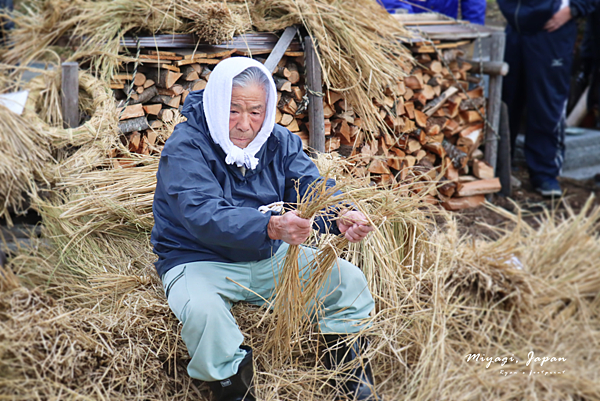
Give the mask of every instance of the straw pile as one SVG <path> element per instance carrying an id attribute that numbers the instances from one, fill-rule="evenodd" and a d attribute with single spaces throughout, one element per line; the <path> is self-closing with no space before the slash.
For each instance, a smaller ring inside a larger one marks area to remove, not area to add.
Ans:
<path id="1" fill-rule="evenodd" d="M 365 334 L 369 335 L 378 391 L 388 399 L 575 399 L 597 399 L 600 395 L 597 359 L 600 322 L 597 314 L 600 277 L 595 261 L 600 257 L 599 210 L 587 208 L 562 220 L 550 214 L 541 217 L 537 230 L 504 211 L 494 210 L 514 220 L 513 230 L 497 230 L 498 241 L 458 237 L 456 225 L 450 219 L 444 228 L 434 226 L 428 212 L 416 208 L 414 201 L 383 189 L 354 193 L 351 185 L 362 186 L 354 181 L 346 187 L 353 201 L 368 213 L 384 210 L 395 210 L 363 243 L 350 246 L 345 256 L 364 270 L 377 303 L 372 326 Z M 0 373 L 0 393 L 24 399 L 60 397 L 138 399 L 208 399 L 205 385 L 190 380 L 184 370 L 189 359 L 179 338 L 176 318 L 171 314 L 151 263 L 154 259 L 149 242 L 151 193 L 157 160 L 147 157 L 140 167 L 127 170 L 129 177 L 113 175 L 125 170 L 109 170 L 79 177 L 80 191 L 64 201 L 40 203 L 46 235 L 53 245 L 24 252 L 11 261 L 18 280 L 8 272 L 2 276 L 0 303 Z M 246 336 L 247 344 L 255 348 L 259 400 L 331 400 L 335 398 L 328 380 L 334 375 L 322 367 L 317 333 L 310 329 L 299 340 L 303 345 L 302 353 L 295 350 L 289 363 L 274 368 L 272 354 L 266 348 L 277 317 L 261 308 L 240 304 L 232 310 Z M 538 361 L 526 366 L 531 351 L 534 357 L 562 358 L 567 360 Z M 136 180 L 138 191 L 130 193 Z M 487 367 L 489 358 L 499 358 Z"/>
<path id="2" fill-rule="evenodd" d="M 196 33 L 200 40 L 216 44 L 232 39 L 234 35 L 255 30 L 267 32 L 281 30 L 292 24 L 302 24 L 319 44 L 320 60 L 324 74 L 324 81 L 329 88 L 343 91 L 365 121 L 367 130 L 387 129 L 383 120 L 377 121 L 377 110 L 372 104 L 373 98 L 383 103 L 381 88 L 394 86 L 398 78 L 405 75 L 413 58 L 399 41 L 400 37 L 408 37 L 407 32 L 375 1 L 330 2 L 322 0 L 295 0 L 235 2 L 205 1 L 157 1 L 153 0 L 135 1 L 128 0 L 106 1 L 78 0 L 36 0 L 28 3 L 28 7 L 16 12 L 13 17 L 15 28 L 11 34 L 14 43 L 4 52 L 3 59 L 7 64 L 27 63 L 42 56 L 63 44 L 73 49 L 68 61 L 90 62 L 93 70 L 107 80 L 115 73 L 118 65 L 125 61 L 131 61 L 131 57 L 119 55 L 119 43 L 123 36 L 163 33 Z M 356 14 L 355 9 L 361 9 L 364 13 Z"/>
<path id="3" fill-rule="evenodd" d="M 387 399 L 599 399 L 600 275 L 595 262 L 600 259 L 599 210 L 588 205 L 580 214 L 561 219 L 551 214 L 541 217 L 536 229 L 502 210 L 494 209 L 515 221 L 512 230 L 495 229 L 498 241 L 460 237 L 455 223 L 450 220 L 442 228 L 433 224 L 432 213 L 408 193 L 425 194 L 436 184 L 428 181 L 417 191 L 370 187 L 368 178 L 342 181 L 350 201 L 375 219 L 377 230 L 361 244 L 335 244 L 335 251 L 363 269 L 376 302 L 372 326 L 364 333 L 372 338 L 370 352 L 379 393 Z M 62 130 L 57 105 L 58 78 L 50 77 L 40 84 L 29 108 L 42 117 L 18 120 L 19 127 L 31 127 L 20 143 L 13 142 L 10 151 L 47 149 L 35 158 L 36 171 L 23 172 L 23 177 L 45 177 L 54 191 L 44 200 L 31 191 L 44 225 L 44 241 L 12 258 L 10 268 L 0 274 L 0 396 L 15 399 L 208 399 L 206 386 L 189 378 L 184 370 L 189 359 L 179 337 L 179 324 L 170 311 L 154 269 L 149 234 L 153 223 L 151 211 L 158 157 L 134 153 L 118 139 L 115 106 L 104 83 L 81 106 L 94 121 L 75 130 Z M 89 60 L 98 73 L 107 79 L 118 62 L 131 60 L 117 54 L 119 38 L 127 32 L 194 32 L 219 41 L 250 29 L 250 11 L 253 26 L 271 30 L 299 21 L 319 43 L 325 75 L 330 89 L 343 89 L 354 106 L 370 108 L 382 89 L 402 75 L 408 59 L 402 47 L 385 47 L 403 31 L 388 24 L 387 16 L 372 3 L 280 0 L 275 2 L 235 3 L 180 1 L 36 1 L 32 2 L 31 11 L 16 14 L 15 44 L 4 54 L 4 60 L 31 59 L 48 50 L 64 35 L 80 38 L 72 59 Z M 311 329 L 297 338 L 302 347 L 292 349 L 289 364 L 275 366 L 267 345 L 277 326 L 277 314 L 239 303 L 233 310 L 249 345 L 255 349 L 258 397 L 267 400 L 332 400 L 335 396 L 328 380 L 336 374 L 325 370 L 319 360 L 320 348 L 317 333 Z M 367 20 L 344 10 L 359 6 L 382 19 Z M 163 143 L 181 116 L 158 131 Z M 360 114 L 378 126 L 377 111 L 364 109 Z M 113 160 L 122 157 L 136 168 L 121 169 Z M 529 354 L 556 360 L 539 361 L 526 365 Z M 331 238 L 323 238 L 322 248 L 332 247 Z M 53 156 L 57 163 L 42 165 Z M 13 115 L 4 124 L 16 124 Z"/>
<path id="4" fill-rule="evenodd" d="M 65 175 L 70 175 L 90 170 L 107 163 L 106 156 L 112 149 L 123 148 L 118 142 L 117 122 L 114 101 L 109 87 L 101 81 L 82 71 L 79 78 L 80 88 L 79 106 L 83 123 L 75 129 L 64 129 L 60 104 L 60 75 L 56 70 L 40 71 L 41 75 L 22 87 L 14 77 L 25 69 L 16 67 L 7 80 L 14 87 L 9 89 L 26 89 L 30 91 L 24 111 L 20 116 L 1 106 L 0 149 L 0 216 L 4 218 L 11 224 L 10 212 L 25 213 L 29 207 L 29 198 L 36 195 L 39 191 L 47 191 Z"/>

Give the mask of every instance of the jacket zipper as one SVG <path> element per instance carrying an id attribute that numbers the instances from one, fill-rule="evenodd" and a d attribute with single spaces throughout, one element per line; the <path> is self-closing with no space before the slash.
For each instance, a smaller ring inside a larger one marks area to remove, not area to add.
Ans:
<path id="1" fill-rule="evenodd" d="M 515 26 L 517 29 L 517 31 L 520 35 L 520 28 L 518 22 L 518 14 L 521 4 L 521 0 L 518 0 L 517 9 L 516 7 L 515 14 Z"/>

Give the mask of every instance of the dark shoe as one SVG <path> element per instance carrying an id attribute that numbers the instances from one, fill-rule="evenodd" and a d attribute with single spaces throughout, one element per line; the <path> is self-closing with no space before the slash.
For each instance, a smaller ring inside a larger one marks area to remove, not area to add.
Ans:
<path id="1" fill-rule="evenodd" d="M 539 185 L 535 186 L 535 190 L 543 196 L 546 197 L 558 197 L 562 196 L 562 190 L 559 183 L 556 179 L 552 179 L 548 180 L 542 181 Z"/>
<path id="2" fill-rule="evenodd" d="M 361 336 L 349 344 L 345 341 L 349 336 L 331 335 L 323 335 L 328 348 L 324 360 L 325 366 L 329 369 L 338 370 L 341 376 L 337 386 L 341 396 L 351 400 L 358 400 L 379 401 L 380 399 L 375 393 L 375 388 L 371 366 L 369 361 L 361 357 L 362 353 L 368 346 L 368 340 Z"/>
<path id="3" fill-rule="evenodd" d="M 212 401 L 255 401 L 253 390 L 253 375 L 254 375 L 252 359 L 252 351 L 250 347 L 244 346 L 239 347 L 247 351 L 245 356 L 238 368 L 238 372 L 233 376 L 226 379 L 208 383 L 212 394 Z"/>

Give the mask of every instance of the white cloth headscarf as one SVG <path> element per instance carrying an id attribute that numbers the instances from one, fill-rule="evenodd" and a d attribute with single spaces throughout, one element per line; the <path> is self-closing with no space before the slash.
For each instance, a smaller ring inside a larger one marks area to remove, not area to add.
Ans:
<path id="1" fill-rule="evenodd" d="M 203 106 L 212 139 L 223 149 L 227 156 L 225 160 L 227 164 L 235 164 L 239 167 L 244 166 L 249 169 L 255 169 L 259 161 L 255 156 L 269 137 L 274 127 L 275 121 L 277 95 L 275 84 L 269 71 L 264 65 L 253 59 L 245 57 L 233 57 L 224 60 L 217 64 L 212 73 L 204 92 Z M 229 137 L 229 120 L 233 78 L 250 67 L 258 67 L 269 79 L 269 88 L 265 88 L 267 93 L 267 102 L 264 121 L 260 130 L 254 139 L 246 148 L 242 149 L 232 143 Z"/>

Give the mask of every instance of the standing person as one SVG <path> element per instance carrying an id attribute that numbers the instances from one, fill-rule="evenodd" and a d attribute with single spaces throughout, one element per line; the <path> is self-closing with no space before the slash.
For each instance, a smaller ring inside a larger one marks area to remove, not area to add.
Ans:
<path id="1" fill-rule="evenodd" d="M 562 191 L 557 178 L 560 174 L 564 156 L 564 139 L 566 124 L 566 110 L 569 93 L 569 86 L 573 53 L 577 30 L 575 18 L 585 16 L 593 10 L 598 0 L 498 0 L 499 7 L 507 20 L 505 60 L 510 66 L 510 71 L 503 81 L 503 101 L 507 104 L 509 112 L 512 150 L 514 150 L 523 108 L 527 108 L 527 117 L 525 130 L 525 155 L 531 183 L 534 189 L 544 196 L 560 196 Z"/>
<path id="2" fill-rule="evenodd" d="M 229 310 L 235 302 L 244 301 L 259 305 L 274 295 L 274 288 L 289 245 L 299 245 L 307 239 L 313 227 L 344 236 L 351 242 L 359 242 L 373 229 L 364 215 L 357 211 L 342 211 L 336 216 L 327 216 L 314 222 L 301 218 L 293 211 L 281 215 L 272 210 L 261 212 L 263 206 L 278 202 L 295 203 L 298 195 L 303 195 L 315 181 L 323 180 L 313 162 L 304 154 L 300 138 L 275 123 L 277 93 L 271 74 L 262 64 L 250 58 L 236 57 L 221 61 L 214 70 L 204 91 L 192 92 L 187 98 L 182 112 L 188 120 L 178 125 L 163 149 L 157 174 L 157 183 L 153 206 L 155 223 L 151 238 L 157 258 L 156 267 L 163 284 L 170 308 L 183 325 L 181 334 L 191 358 L 188 368 L 190 377 L 209 382 L 214 401 L 254 400 L 252 393 L 253 371 L 252 350 L 243 344 L 244 337 Z M 330 367 L 346 371 L 338 381 L 341 396 L 362 400 L 376 400 L 370 363 L 360 357 L 367 340 L 343 341 L 360 333 L 375 306 L 364 275 L 357 267 L 339 258 L 324 283 L 319 295 L 323 308 L 316 319 L 329 351 L 326 361 Z M 312 273 L 308 266 L 315 255 L 315 249 L 302 247 L 299 262 L 304 279 Z"/>
<path id="3" fill-rule="evenodd" d="M 461 18 L 472 23 L 483 25 L 485 24 L 486 0 L 430 0 L 421 1 L 415 0 L 411 1 L 395 0 L 377 0 L 391 13 L 399 12 L 397 10 L 407 10 L 403 12 L 413 13 L 436 12 L 445 15 L 454 19 L 458 19 L 459 3 L 460 2 Z"/>

